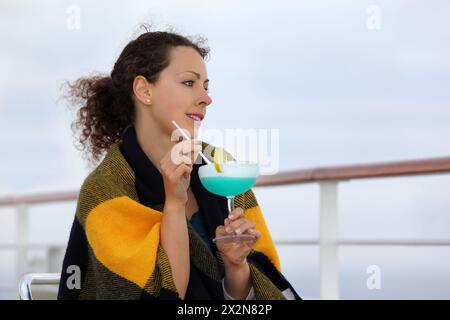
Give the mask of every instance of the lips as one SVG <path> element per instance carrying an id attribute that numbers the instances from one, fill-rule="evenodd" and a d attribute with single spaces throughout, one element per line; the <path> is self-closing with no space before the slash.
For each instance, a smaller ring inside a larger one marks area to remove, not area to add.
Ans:
<path id="1" fill-rule="evenodd" d="M 199 113 L 190 113 L 186 114 L 186 116 L 193 120 L 197 122 L 201 122 L 203 120 L 204 116 L 203 114 Z"/>

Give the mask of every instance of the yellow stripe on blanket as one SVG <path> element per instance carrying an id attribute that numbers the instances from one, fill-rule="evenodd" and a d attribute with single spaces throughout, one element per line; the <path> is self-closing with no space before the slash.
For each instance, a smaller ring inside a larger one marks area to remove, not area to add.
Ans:
<path id="1" fill-rule="evenodd" d="M 86 221 L 86 232 L 89 243 L 97 259 L 111 271 L 133 282 L 143 289 L 155 267 L 160 234 L 160 225 L 162 218 L 162 213 L 145 206 L 137 202 L 126 196 L 122 196 L 102 203 L 93 209 L 89 214 Z"/>
<path id="2" fill-rule="evenodd" d="M 244 211 L 244 215 L 246 219 L 250 220 L 255 222 L 256 228 L 261 234 L 260 238 L 255 245 L 253 249 L 260 252 L 264 253 L 272 262 L 279 272 L 281 272 L 281 266 L 278 254 L 269 231 L 267 227 L 259 206 L 254 206 L 256 207 L 249 208 Z"/>

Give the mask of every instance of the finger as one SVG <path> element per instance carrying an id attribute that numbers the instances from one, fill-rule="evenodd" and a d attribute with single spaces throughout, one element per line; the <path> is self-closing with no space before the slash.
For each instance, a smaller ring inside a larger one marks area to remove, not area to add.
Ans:
<path id="1" fill-rule="evenodd" d="M 230 224 L 229 223 L 226 227 L 225 225 L 225 229 L 228 234 L 234 233 L 235 228 L 232 228 Z"/>
<path id="2" fill-rule="evenodd" d="M 172 163 L 172 165 L 177 166 L 181 164 L 182 163 L 184 163 L 188 165 L 192 165 L 192 163 L 193 163 L 191 158 L 185 155 L 183 155 L 179 154 L 181 155 L 176 155 L 172 158 L 170 160 Z"/>
<path id="3" fill-rule="evenodd" d="M 193 166 L 192 161 L 187 157 L 183 157 L 185 158 L 180 158 L 180 163 L 177 164 L 173 163 L 171 159 L 169 158 L 166 159 L 161 165 L 161 173 L 164 173 L 164 175 L 168 176 L 172 175 L 181 164 L 184 164 L 188 166 L 188 167 L 192 167 Z"/>
<path id="4" fill-rule="evenodd" d="M 171 181 L 175 182 L 179 180 L 182 175 L 186 173 L 190 174 L 193 169 L 193 168 L 185 164 L 180 164 L 176 169 L 169 177 Z"/>
<path id="5" fill-rule="evenodd" d="M 234 230 L 238 228 L 243 224 L 245 223 L 246 219 L 242 217 L 238 219 L 233 221 L 231 219 L 228 226 L 234 233 Z"/>
<path id="6" fill-rule="evenodd" d="M 229 233 L 233 233 L 237 234 L 236 232 L 239 228 L 239 232 L 243 233 L 242 229 L 246 230 L 249 228 L 254 228 L 255 226 L 254 222 L 252 221 L 250 221 L 244 218 L 243 218 L 238 219 L 238 220 L 230 222 L 227 228 L 230 229 Z M 248 223 L 250 223 L 249 227 L 245 225 Z"/>
<path id="7" fill-rule="evenodd" d="M 227 218 L 224 220 L 224 224 L 225 230 L 228 234 L 233 232 L 233 230 L 230 226 L 230 222 L 229 218 Z"/>
<path id="8" fill-rule="evenodd" d="M 247 232 L 247 230 L 251 229 L 255 229 L 255 222 L 248 220 L 247 220 L 239 226 L 234 230 L 236 234 L 241 234 Z"/>
<path id="9" fill-rule="evenodd" d="M 234 230 L 239 227 L 239 226 L 245 222 L 245 219 L 243 218 L 233 221 L 232 222 L 229 218 L 228 221 L 225 225 L 227 232 L 232 233 L 234 233 Z"/>
<path id="10" fill-rule="evenodd" d="M 197 154 L 201 151 L 202 151 L 202 146 L 198 145 L 191 146 L 187 145 L 189 146 L 182 146 L 184 147 L 179 150 L 179 153 L 186 155 Z"/>
<path id="11" fill-rule="evenodd" d="M 216 229 L 216 237 L 227 235 L 227 231 L 226 233 L 225 228 L 224 226 L 218 226 Z"/>
<path id="12" fill-rule="evenodd" d="M 261 233 L 257 230 L 253 228 L 250 229 L 245 233 L 254 236 L 251 238 L 245 238 L 241 240 L 242 244 L 246 246 L 249 251 L 251 251 L 251 249 L 259 240 L 261 236 Z"/>
<path id="13" fill-rule="evenodd" d="M 193 163 L 192 159 L 189 157 L 185 155 L 184 155 L 180 157 L 181 161 L 185 164 L 189 166 L 191 166 Z"/>
<path id="14" fill-rule="evenodd" d="M 244 210 L 242 208 L 238 207 L 231 212 L 229 216 L 230 220 L 236 220 L 243 216 L 244 214 Z"/>
<path id="15" fill-rule="evenodd" d="M 189 153 L 195 150 L 201 150 L 202 146 L 201 141 L 199 140 L 184 140 L 184 141 L 177 143 L 174 147 L 177 152 L 182 153 Z"/>
<path id="16" fill-rule="evenodd" d="M 235 229 L 239 227 L 243 224 L 248 221 L 250 221 L 254 223 L 252 220 L 249 220 L 244 217 L 241 217 L 235 220 L 230 220 L 230 221 L 229 225 L 234 229 Z"/>
<path id="17" fill-rule="evenodd" d="M 255 228 L 251 228 L 247 230 L 247 233 L 255 236 L 257 240 L 258 239 L 261 237 L 261 233 L 256 229 Z"/>
<path id="18" fill-rule="evenodd" d="M 172 148 L 170 152 L 170 157 L 172 161 L 174 164 L 178 164 L 182 162 L 182 160 L 181 160 L 184 156 L 188 156 L 190 158 L 197 152 L 201 151 L 202 146 L 190 141 L 184 141 L 179 143 Z"/>
<path id="19" fill-rule="evenodd" d="M 175 152 L 171 152 L 170 156 L 169 161 L 170 162 L 175 165 L 179 165 L 181 163 L 188 161 L 187 159 L 188 157 L 190 162 L 190 157 L 182 153 Z"/>

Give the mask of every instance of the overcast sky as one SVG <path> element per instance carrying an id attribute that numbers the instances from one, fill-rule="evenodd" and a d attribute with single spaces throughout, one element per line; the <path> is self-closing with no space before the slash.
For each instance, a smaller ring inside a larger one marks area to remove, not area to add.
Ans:
<path id="1" fill-rule="evenodd" d="M 142 22 L 152 22 L 164 29 L 167 24 L 185 35 L 202 35 L 208 38 L 211 52 L 207 67 L 213 104 L 209 108 L 203 130 L 234 128 L 279 129 L 280 135 L 280 170 L 320 166 L 450 156 L 450 29 L 449 25 L 450 3 L 444 0 L 420 1 L 220 1 L 96 1 L 1 1 L 0 9 L 0 195 L 41 191 L 74 190 L 79 188 L 88 171 L 73 143 L 70 127 L 73 118 L 59 99 L 61 82 L 98 72 L 109 73 L 118 55 Z M 413 237 L 448 238 L 450 228 L 449 175 L 427 177 L 372 180 L 340 184 L 340 235 L 347 237 Z M 261 189 L 257 191 L 259 201 L 276 238 L 317 237 L 318 187 L 313 185 L 279 189 Z M 78 9 L 80 14 L 80 28 L 71 28 L 71 18 Z M 370 24 L 374 13 L 367 8 L 379 10 L 379 29 Z"/>

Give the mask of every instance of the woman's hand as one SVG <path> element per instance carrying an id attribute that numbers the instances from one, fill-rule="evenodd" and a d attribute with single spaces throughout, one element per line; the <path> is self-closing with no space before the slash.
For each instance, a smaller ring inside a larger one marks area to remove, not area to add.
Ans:
<path id="1" fill-rule="evenodd" d="M 259 239 L 261 235 L 259 231 L 257 230 L 254 222 L 244 218 L 244 212 L 242 208 L 236 208 L 231 213 L 228 218 L 225 218 L 224 225 L 217 227 L 216 232 L 216 237 L 217 237 L 235 234 L 248 234 L 256 236 L 255 238 L 226 240 L 221 240 L 216 242 L 217 247 L 222 257 L 225 267 L 238 267 L 247 262 L 246 259 L 255 244 Z"/>
<path id="2" fill-rule="evenodd" d="M 187 191 L 190 184 L 190 174 L 191 174 L 194 162 L 202 148 L 201 141 L 197 140 L 185 140 L 178 143 L 161 159 L 160 165 L 160 169 L 164 184 L 166 203 L 177 205 L 185 206 L 188 199 Z"/>
<path id="3" fill-rule="evenodd" d="M 162 159 L 160 163 L 160 169 L 163 179 L 166 198 L 164 208 L 164 212 L 161 223 L 161 244 L 167 254 L 172 272 L 174 284 L 181 299 L 184 299 L 188 286 L 190 274 L 190 262 L 189 239 L 186 219 L 185 214 L 185 208 L 188 197 L 187 191 L 190 183 L 190 176 L 195 158 L 202 146 L 192 141 L 182 141 L 174 146 Z"/>

